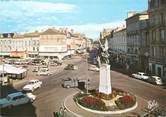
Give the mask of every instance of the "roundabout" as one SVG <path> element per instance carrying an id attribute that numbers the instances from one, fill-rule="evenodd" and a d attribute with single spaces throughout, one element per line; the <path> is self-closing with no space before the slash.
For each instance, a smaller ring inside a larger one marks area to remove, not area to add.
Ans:
<path id="1" fill-rule="evenodd" d="M 84 93 L 85 92 L 78 93 L 72 97 L 77 106 L 80 108 L 93 113 L 102 114 L 120 114 L 128 112 L 133 110 L 136 109 L 138 104 L 137 105 L 136 97 L 133 95 L 127 92 L 123 91 L 122 90 L 113 88 L 113 90 L 112 94 L 108 95 L 100 93 L 99 92 L 94 90 L 90 90 L 88 94 Z"/>

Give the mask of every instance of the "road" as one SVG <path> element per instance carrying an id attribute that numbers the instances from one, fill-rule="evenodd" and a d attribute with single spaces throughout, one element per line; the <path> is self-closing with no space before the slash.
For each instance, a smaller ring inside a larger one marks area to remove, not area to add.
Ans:
<path id="1" fill-rule="evenodd" d="M 7 115 L 23 116 L 27 116 L 48 117 L 53 117 L 53 112 L 57 112 L 61 106 L 64 100 L 68 95 L 72 94 L 78 90 L 73 88 L 69 89 L 64 89 L 66 88 L 61 87 L 62 79 L 65 79 L 69 77 L 73 78 L 84 79 L 90 79 L 91 83 L 90 87 L 93 88 L 98 88 L 99 80 L 99 73 L 97 72 L 89 71 L 87 70 L 88 66 L 85 60 L 81 59 L 80 61 L 74 63 L 77 64 L 79 69 L 77 70 L 62 70 L 61 72 L 57 74 L 53 74 L 43 79 L 42 78 L 43 84 L 41 88 L 36 90 L 34 93 L 37 97 L 36 101 L 32 104 L 29 104 L 18 107 L 10 111 L 9 110 Z M 166 96 L 166 89 L 163 89 L 160 87 L 152 85 L 143 81 L 138 80 L 131 78 L 128 76 L 122 74 L 115 71 L 111 71 L 112 85 L 113 87 L 120 88 L 124 90 L 128 91 L 134 94 L 147 101 L 150 100 L 154 99 L 164 108 L 166 108 L 166 100 L 165 102 Z M 23 84 L 17 86 L 16 90 L 20 90 Z M 71 61 L 68 63 L 72 63 L 72 59 Z"/>

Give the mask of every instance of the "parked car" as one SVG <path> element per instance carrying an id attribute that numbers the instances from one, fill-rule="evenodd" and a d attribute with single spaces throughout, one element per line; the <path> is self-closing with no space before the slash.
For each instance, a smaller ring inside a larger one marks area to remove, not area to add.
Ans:
<path id="1" fill-rule="evenodd" d="M 147 81 L 150 83 L 158 85 L 163 85 L 163 83 L 160 77 L 156 76 L 151 76 Z"/>
<path id="2" fill-rule="evenodd" d="M 58 65 L 62 65 L 63 61 L 61 60 L 54 59 L 53 62 L 57 63 L 55 64 Z"/>
<path id="3" fill-rule="evenodd" d="M 149 77 L 149 76 L 142 72 L 140 72 L 132 74 L 132 77 L 143 80 L 147 80 Z"/>
<path id="4" fill-rule="evenodd" d="M 23 90 L 26 91 L 31 91 L 32 92 L 36 89 L 41 87 L 42 83 L 42 81 L 40 81 L 36 79 L 37 80 L 33 80 L 29 81 L 29 83 L 23 87 Z"/>
<path id="5" fill-rule="evenodd" d="M 51 75 L 50 71 L 48 69 L 44 68 L 40 68 L 38 72 L 37 71 L 37 75 L 42 76 L 47 76 Z"/>
<path id="6" fill-rule="evenodd" d="M 97 66 L 93 65 L 92 65 L 87 69 L 91 71 L 95 71 L 99 72 L 99 68 Z"/>
<path id="7" fill-rule="evenodd" d="M 33 72 L 38 72 L 39 70 L 39 66 L 35 66 L 32 71 Z"/>
<path id="8" fill-rule="evenodd" d="M 48 63 L 50 64 L 49 65 L 51 66 L 55 66 L 58 65 L 54 62 L 52 61 Z"/>
<path id="9" fill-rule="evenodd" d="M 29 102 L 30 102 L 34 101 L 34 98 L 28 97 L 28 95 L 21 92 L 17 92 L 15 93 L 9 94 L 6 98 L 0 99 L 0 108 L 11 107 L 20 105 L 25 104 Z"/>
<path id="10" fill-rule="evenodd" d="M 32 103 L 36 98 L 36 96 L 31 93 L 26 93 L 26 94 L 31 100 Z"/>
<path id="11" fill-rule="evenodd" d="M 78 68 L 79 67 L 73 64 L 69 64 L 63 69 L 68 70 L 77 70 Z"/>

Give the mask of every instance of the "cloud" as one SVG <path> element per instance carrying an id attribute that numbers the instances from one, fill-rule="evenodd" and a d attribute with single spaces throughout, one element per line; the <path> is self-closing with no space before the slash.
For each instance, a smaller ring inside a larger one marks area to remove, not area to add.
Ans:
<path id="1" fill-rule="evenodd" d="M 27 16 L 34 16 L 42 14 L 53 13 L 67 13 L 71 12 L 76 11 L 76 6 L 72 4 L 56 3 L 47 2 L 31 1 L 1 1 L 0 4 L 0 12 L 1 10 L 0 15 L 2 17 L 12 17 L 10 18 L 14 17 Z"/>
<path id="2" fill-rule="evenodd" d="M 124 25 L 126 23 L 123 21 L 117 21 L 115 22 L 104 23 L 98 24 L 92 23 L 92 24 L 76 25 L 60 26 L 55 26 L 57 25 L 53 26 L 47 25 L 34 27 L 28 26 L 30 27 L 26 27 L 26 30 L 30 31 L 39 30 L 43 30 L 54 27 L 57 28 L 63 28 L 74 29 L 74 31 L 86 34 L 87 37 L 95 39 L 99 38 L 99 35 L 101 31 L 105 28 L 113 28 Z"/>

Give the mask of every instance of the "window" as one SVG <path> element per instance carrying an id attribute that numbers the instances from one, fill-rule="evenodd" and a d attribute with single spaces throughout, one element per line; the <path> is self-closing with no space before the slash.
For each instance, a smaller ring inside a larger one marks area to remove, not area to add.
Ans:
<path id="1" fill-rule="evenodd" d="M 160 15 L 160 18 L 161 26 L 164 22 L 164 16 L 162 12 Z"/>
<path id="2" fill-rule="evenodd" d="M 149 0 L 150 9 L 151 8 L 155 7 L 154 6 L 154 0 Z"/>
<path id="3" fill-rule="evenodd" d="M 166 4 L 166 0 L 161 0 L 161 5 L 164 4 Z"/>
<path id="4" fill-rule="evenodd" d="M 154 0 L 155 4 L 155 7 L 159 7 L 159 0 Z"/>
<path id="5" fill-rule="evenodd" d="M 19 96 L 15 97 L 12 99 L 15 100 L 19 99 Z"/>
<path id="6" fill-rule="evenodd" d="M 155 41 L 156 39 L 156 32 L 154 31 L 152 31 L 152 41 Z"/>
<path id="7" fill-rule="evenodd" d="M 17 98 L 21 99 L 25 97 L 26 96 L 22 95 Z"/>
<path id="8" fill-rule="evenodd" d="M 160 37 L 161 41 L 164 41 L 165 39 L 165 30 L 161 30 L 160 33 Z"/>
<path id="9" fill-rule="evenodd" d="M 156 52 L 155 47 L 152 47 L 152 56 L 156 56 Z"/>

